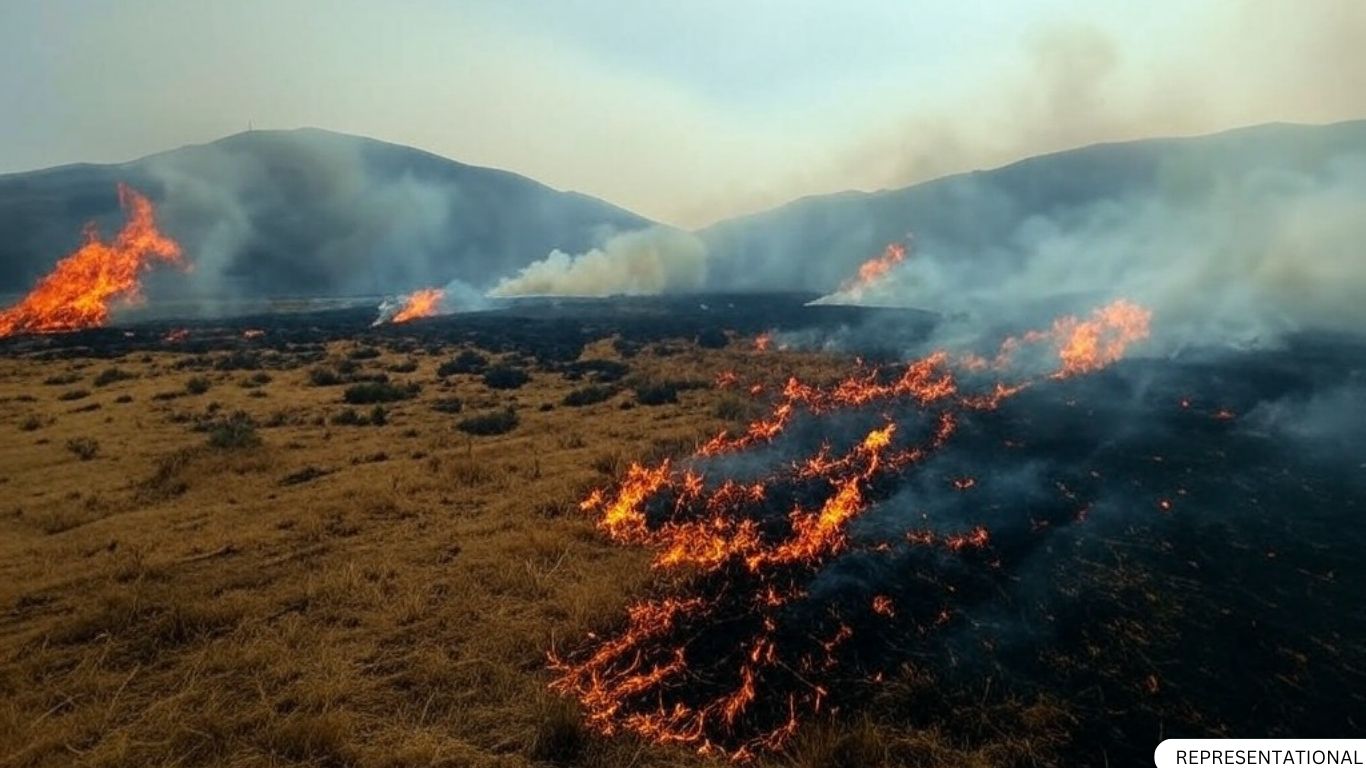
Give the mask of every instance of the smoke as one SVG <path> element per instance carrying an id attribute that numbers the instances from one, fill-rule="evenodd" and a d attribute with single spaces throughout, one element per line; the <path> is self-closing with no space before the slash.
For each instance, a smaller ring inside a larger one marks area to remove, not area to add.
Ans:
<path id="1" fill-rule="evenodd" d="M 614 235 L 599 247 L 573 256 L 556 248 L 546 258 L 524 267 L 516 276 L 503 279 L 490 292 L 491 296 L 504 297 L 538 295 L 580 296 L 647 295 L 695 290 L 703 286 L 707 272 L 707 249 L 701 240 L 692 234 L 665 227 L 653 228 Z"/>
<path id="2" fill-rule="evenodd" d="M 459 313 L 480 311 L 490 308 L 494 303 L 473 287 L 459 280 L 454 280 L 439 289 L 439 297 L 431 312 L 423 315 L 446 315 Z M 378 315 L 372 326 L 378 326 L 390 322 L 404 309 L 409 306 L 415 294 L 412 293 L 384 299 L 377 308 Z"/>
<path id="3" fill-rule="evenodd" d="M 1366 153 L 1336 156 L 1314 169 L 1265 168 L 1212 174 L 1191 190 L 1174 183 L 1155 190 L 1133 190 L 1022 214 L 1006 192 L 991 184 L 967 179 L 956 187 L 952 203 L 968 218 L 977 212 L 981 230 L 989 234 L 976 243 L 931 224 L 928 237 L 917 238 L 915 255 L 854 295 L 846 291 L 825 297 L 824 301 L 917 307 L 943 315 L 937 342 L 957 342 L 994 329 L 1035 325 L 1062 312 L 1082 312 L 1099 303 L 1123 296 L 1153 310 L 1154 350 L 1170 353 L 1191 345 L 1270 345 L 1291 332 L 1316 329 L 1358 331 L 1366 327 L 1366 269 L 1361 268 L 1366 242 Z"/>

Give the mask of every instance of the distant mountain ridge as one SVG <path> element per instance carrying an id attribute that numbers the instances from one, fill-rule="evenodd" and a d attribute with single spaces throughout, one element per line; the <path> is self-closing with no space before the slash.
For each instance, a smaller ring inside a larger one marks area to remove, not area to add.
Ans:
<path id="1" fill-rule="evenodd" d="M 712 253 L 711 283 L 733 289 L 830 290 L 890 242 L 912 237 L 916 249 L 932 249 L 966 259 L 1018 257 L 1015 241 L 1033 220 L 1065 226 L 1095 204 L 1113 200 L 1119 206 L 1141 199 L 1159 199 L 1179 206 L 1182 200 L 1203 200 L 1228 185 L 1236 186 L 1254 177 L 1293 176 L 1322 177 L 1349 160 L 1366 161 L 1366 119 L 1323 126 L 1268 124 L 1190 138 L 1161 138 L 1102 144 L 1028 158 L 994 169 L 953 175 L 902 188 L 872 192 L 851 191 L 803 198 L 767 211 L 723 221 L 698 231 Z"/>
<path id="2" fill-rule="evenodd" d="M 518 174 L 460 163 L 409 147 L 315 129 L 252 131 L 115 165 L 75 164 L 0 177 L 0 292 L 22 292 L 78 243 L 84 222 L 94 219 L 108 235 L 121 224 L 115 187 L 122 180 L 147 193 L 157 204 L 161 228 L 180 241 L 196 267 L 190 278 L 155 277 L 153 285 L 189 279 L 196 292 L 247 296 L 393 292 L 456 279 L 483 285 L 558 248 L 573 252 L 590 248 L 611 232 L 651 226 L 646 218 L 580 193 L 558 191 Z"/>
<path id="3" fill-rule="evenodd" d="M 555 249 L 577 254 L 600 244 L 613 233 L 655 226 L 647 218 L 586 195 L 558 191 L 515 173 L 464 164 L 409 147 L 316 129 L 253 131 L 113 165 L 76 164 L 0 176 L 0 293 L 21 293 L 79 243 L 83 224 L 92 219 L 109 235 L 121 224 L 115 185 L 125 180 L 154 199 L 164 231 L 181 241 L 196 270 L 188 276 L 157 274 L 149 280 L 149 293 L 252 297 L 394 293 L 458 279 L 483 289 Z M 1096 145 L 1025 159 L 999 168 L 954 175 L 898 189 L 806 197 L 764 212 L 723 221 L 697 231 L 710 250 L 708 288 L 745 291 L 829 291 L 888 243 L 913 235 L 915 246 L 966 259 L 1018 259 L 1029 250 L 1019 241 L 1035 221 L 1062 228 L 1107 201 L 1121 209 L 1136 200 L 1157 199 L 1177 207 L 1261 177 L 1316 178 L 1353 159 L 1366 162 L 1366 120 L 1319 126 L 1268 124 L 1197 137 L 1152 139 Z"/>

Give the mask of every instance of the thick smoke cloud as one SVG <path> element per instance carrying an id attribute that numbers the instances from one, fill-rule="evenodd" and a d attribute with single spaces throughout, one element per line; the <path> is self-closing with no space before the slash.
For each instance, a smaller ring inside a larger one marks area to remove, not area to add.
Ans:
<path id="1" fill-rule="evenodd" d="M 1287 333 L 1313 329 L 1359 331 L 1366 328 L 1366 268 L 1366 154 L 1336 156 L 1315 170 L 1266 169 L 1217 175 L 1192 192 L 1173 189 L 1134 191 L 1020 216 L 1008 197 L 992 185 L 964 184 L 956 191 L 954 205 L 982 214 L 982 229 L 996 232 L 985 244 L 934 235 L 917 239 L 911 257 L 855 299 L 844 295 L 842 303 L 913 306 L 938 312 L 947 319 L 939 333 L 945 338 L 976 335 L 985 329 L 1037 325 L 1064 311 L 1077 312 L 1122 296 L 1153 310 L 1155 349 L 1170 352 L 1190 345 L 1269 344 Z"/>
<path id="2" fill-rule="evenodd" d="M 540 261 L 530 264 L 513 277 L 503 279 L 489 294 L 500 297 L 539 295 L 581 296 L 645 295 L 696 290 L 702 287 L 707 274 L 707 249 L 701 240 L 692 234 L 665 227 L 654 228 L 614 235 L 601 246 L 581 254 L 571 255 L 557 249 Z"/>

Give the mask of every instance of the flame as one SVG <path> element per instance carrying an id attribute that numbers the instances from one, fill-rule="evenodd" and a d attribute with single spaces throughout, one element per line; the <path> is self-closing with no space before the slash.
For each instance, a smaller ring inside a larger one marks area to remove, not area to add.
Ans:
<path id="1" fill-rule="evenodd" d="M 404 323 L 418 318 L 436 316 L 439 312 L 440 305 L 445 295 L 443 290 L 436 288 L 429 288 L 416 291 L 405 297 L 403 306 L 394 315 L 391 320 L 392 323 Z"/>
<path id="2" fill-rule="evenodd" d="M 724 432 L 698 447 L 690 460 L 631 465 L 614 488 L 596 488 L 580 506 L 609 540 L 650 550 L 654 569 L 675 576 L 665 581 L 676 591 L 628 605 L 625 626 L 608 637 L 591 636 L 576 652 L 549 654 L 553 690 L 578 698 L 590 727 L 605 735 L 628 732 L 655 743 L 688 745 L 703 755 L 723 754 L 740 761 L 783 746 L 793 737 L 802 715 L 820 712 L 830 696 L 821 679 L 838 673 L 857 628 L 870 622 L 909 623 L 922 634 L 951 623 L 956 613 L 941 605 L 901 605 L 890 595 L 875 595 L 861 605 L 861 618 L 819 609 L 817 618 L 792 612 L 810 597 L 807 588 L 822 569 L 850 547 L 849 527 L 917 465 L 952 439 L 964 414 L 989 410 L 1036 383 L 1099 369 L 1119 358 L 1127 346 L 1147 334 L 1149 313 L 1136 305 L 1117 301 L 1083 320 L 1062 317 L 1049 329 L 1007 341 L 996 361 L 980 364 L 939 351 L 894 368 L 865 368 L 861 362 L 846 378 L 821 387 L 790 378 L 766 415 L 735 436 Z M 708 461 L 719 455 L 756 449 L 780 437 L 795 420 L 871 412 L 884 418 L 843 449 L 829 443 L 757 480 L 708 476 Z M 977 524 L 954 533 L 907 530 L 897 545 L 886 543 L 866 551 L 888 553 L 930 546 L 954 558 L 981 558 L 989 568 L 996 562 L 989 530 Z M 1057 373 L 981 384 L 983 371 L 1004 367 L 1017 347 L 1051 341 L 1058 360 Z M 951 483 L 963 492 L 975 486 L 976 479 L 962 476 Z"/>
<path id="3" fill-rule="evenodd" d="M 887 245 L 881 254 L 861 264 L 856 274 L 841 285 L 839 292 L 854 297 L 861 296 L 868 288 L 879 282 L 897 265 L 906 259 L 907 248 L 901 243 L 894 242 Z"/>
<path id="4" fill-rule="evenodd" d="M 180 245 L 156 229 L 153 204 L 145 196 L 123 184 L 118 184 L 118 193 L 127 221 L 111 243 L 102 241 L 93 223 L 86 225 L 83 245 L 56 265 L 21 302 L 0 312 L 0 338 L 19 333 L 46 333 L 71 331 L 107 325 L 112 302 L 134 303 L 140 300 L 140 274 L 159 261 L 184 267 Z"/>
<path id="5" fill-rule="evenodd" d="M 766 331 L 755 337 L 754 344 L 754 349 L 760 352 L 769 351 L 772 341 L 772 332 L 768 332 Z"/>

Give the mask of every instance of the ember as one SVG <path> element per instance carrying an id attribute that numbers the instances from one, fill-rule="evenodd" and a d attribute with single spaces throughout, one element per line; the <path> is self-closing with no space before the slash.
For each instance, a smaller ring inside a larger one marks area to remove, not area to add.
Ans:
<path id="1" fill-rule="evenodd" d="M 872 594 L 859 604 L 828 604 L 812 594 L 819 577 L 852 548 L 849 526 L 895 489 L 917 466 L 952 440 L 964 416 L 989 411 L 1032 384 L 1099 369 L 1117 360 L 1129 344 L 1147 336 L 1148 311 L 1126 302 L 1115 302 L 1086 320 L 1062 318 L 1050 330 L 1022 336 L 1027 344 L 1052 340 L 1059 366 L 1051 375 L 987 383 L 943 350 L 896 368 L 860 366 L 846 379 L 821 387 L 790 378 L 768 414 L 737 435 L 722 432 L 701 446 L 686 463 L 633 464 L 614 490 L 595 489 L 581 506 L 610 540 L 651 550 L 656 570 L 688 574 L 676 593 L 645 599 L 627 608 L 627 625 L 613 636 L 590 638 L 586 645 L 566 654 L 552 648 L 553 690 L 578 697 L 590 726 L 604 734 L 629 732 L 656 742 L 686 744 L 704 754 L 723 753 L 739 760 L 786 744 L 802 718 L 830 706 L 832 675 L 849 673 L 880 680 L 882 659 L 851 637 L 917 636 L 951 623 L 954 612 L 932 598 L 905 605 L 895 594 Z M 843 445 L 833 437 L 807 458 L 781 465 L 758 480 L 727 477 L 726 455 L 758 451 L 812 418 L 830 426 L 852 420 L 872 423 Z M 898 545 L 873 546 L 865 554 L 894 559 L 923 548 L 995 568 L 989 530 L 972 524 L 949 534 L 907 530 Z M 975 479 L 963 476 L 952 482 L 960 491 L 973 487 Z"/>

